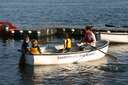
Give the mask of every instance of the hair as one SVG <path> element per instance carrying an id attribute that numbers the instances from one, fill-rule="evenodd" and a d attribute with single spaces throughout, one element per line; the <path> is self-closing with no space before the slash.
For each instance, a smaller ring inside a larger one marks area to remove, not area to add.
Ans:
<path id="1" fill-rule="evenodd" d="M 85 30 L 92 30 L 92 26 L 87 26 L 86 25 Z"/>
<path id="2" fill-rule="evenodd" d="M 69 38 L 69 33 L 66 33 L 65 36 L 65 38 Z"/>
<path id="3" fill-rule="evenodd" d="M 25 41 L 29 42 L 30 40 L 29 36 L 24 34 L 23 37 L 23 42 L 27 42 Z"/>
<path id="4" fill-rule="evenodd" d="M 38 40 L 35 39 L 32 39 L 31 42 L 32 43 Z"/>
<path id="5" fill-rule="evenodd" d="M 27 34 L 23 34 L 23 39 L 29 38 L 29 35 Z"/>

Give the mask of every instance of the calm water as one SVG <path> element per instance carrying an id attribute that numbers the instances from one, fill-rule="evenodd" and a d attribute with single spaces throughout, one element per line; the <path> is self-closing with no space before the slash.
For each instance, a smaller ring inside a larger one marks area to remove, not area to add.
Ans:
<path id="1" fill-rule="evenodd" d="M 20 47 L 21 43 L 21 41 L 8 40 L 6 41 L 0 40 L 0 64 L 0 85 L 128 85 L 128 44 L 120 45 L 122 44 L 117 44 L 111 45 L 109 49 L 109 53 L 110 53 L 118 58 L 120 62 L 120 64 L 106 64 L 107 62 L 112 63 L 111 57 L 107 56 L 104 58 L 96 61 L 83 63 L 75 64 L 58 65 L 50 66 L 36 66 L 32 67 L 32 66 L 19 67 L 18 65 L 20 57 L 20 53 L 16 50 Z"/>
<path id="2" fill-rule="evenodd" d="M 22 29 L 23 28 L 39 28 L 45 25 L 61 25 L 59 24 L 66 25 L 82 25 L 91 24 L 95 26 L 103 26 L 106 24 L 111 24 L 117 26 L 128 26 L 128 0 L 0 0 L 0 20 L 8 20 L 12 22 Z"/>
<path id="3" fill-rule="evenodd" d="M 84 63 L 74 64 L 61 65 L 49 66 L 39 66 L 31 67 L 33 66 L 19 67 L 18 65 L 20 57 L 20 53 L 16 51 L 20 46 L 21 45 L 21 41 L 8 40 L 4 41 L 0 39 L 0 85 L 128 85 L 128 44 L 117 44 L 111 45 L 109 49 L 109 53 L 110 53 L 118 58 L 120 62 L 120 64 L 113 64 L 105 65 L 108 60 L 111 64 L 112 62 L 111 58 L 107 56 L 106 57 L 102 59 L 97 61 Z M 95 26 L 103 26 L 106 24 L 112 24 L 116 26 L 124 26 L 122 25 L 128 26 L 128 0 L 0 0 L 0 20 L 8 20 L 12 22 L 17 25 L 20 29 L 25 28 L 29 29 L 30 28 L 39 28 L 45 25 L 54 25 L 58 24 L 67 25 L 81 25 L 91 24 Z"/>

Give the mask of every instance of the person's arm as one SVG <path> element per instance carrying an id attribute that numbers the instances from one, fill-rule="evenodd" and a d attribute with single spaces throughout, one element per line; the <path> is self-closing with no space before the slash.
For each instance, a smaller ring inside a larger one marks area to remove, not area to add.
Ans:
<path id="1" fill-rule="evenodd" d="M 64 43 L 64 50 L 66 47 L 67 40 L 65 38 Z"/>
<path id="2" fill-rule="evenodd" d="M 95 46 L 96 44 L 96 38 L 94 33 L 92 31 L 92 36 L 93 40 L 92 45 Z"/>
<path id="3" fill-rule="evenodd" d="M 38 49 L 39 53 L 42 53 L 40 47 L 38 45 Z"/>
<path id="4" fill-rule="evenodd" d="M 96 38 L 94 33 L 92 32 L 93 43 L 94 42 L 96 42 Z"/>

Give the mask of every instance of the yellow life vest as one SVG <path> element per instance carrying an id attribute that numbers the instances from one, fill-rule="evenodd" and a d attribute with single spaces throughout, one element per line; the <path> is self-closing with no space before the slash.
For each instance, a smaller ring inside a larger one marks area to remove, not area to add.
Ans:
<path id="1" fill-rule="evenodd" d="M 34 48 L 33 46 L 30 50 L 31 53 L 34 54 L 40 54 L 40 53 L 37 47 Z"/>
<path id="2" fill-rule="evenodd" d="M 69 38 L 65 40 L 65 48 L 71 48 L 72 47 L 72 43 L 70 38 Z"/>

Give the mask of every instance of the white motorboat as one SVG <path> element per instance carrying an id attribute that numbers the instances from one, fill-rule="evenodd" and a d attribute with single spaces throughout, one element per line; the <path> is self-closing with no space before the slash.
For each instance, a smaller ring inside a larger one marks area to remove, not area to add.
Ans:
<path id="1" fill-rule="evenodd" d="M 127 33 L 123 32 L 102 32 L 101 35 L 101 39 L 108 40 L 111 42 L 118 43 L 128 43 L 128 33 L 126 32 Z"/>

